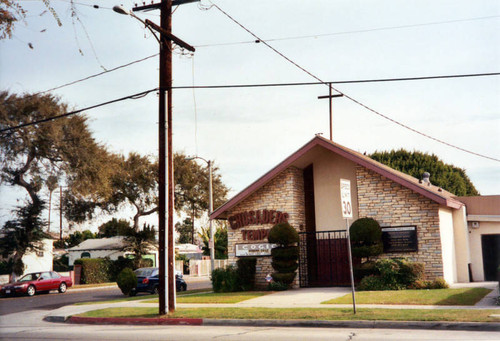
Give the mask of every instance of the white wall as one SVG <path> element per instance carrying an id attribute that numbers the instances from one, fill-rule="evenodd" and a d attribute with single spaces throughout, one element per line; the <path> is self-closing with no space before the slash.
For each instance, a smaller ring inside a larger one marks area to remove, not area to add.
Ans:
<path id="1" fill-rule="evenodd" d="M 108 257 L 112 260 L 116 260 L 119 256 L 123 256 L 125 254 L 121 251 L 115 250 L 83 250 L 81 251 L 68 251 L 68 253 L 69 263 L 68 261 L 69 266 L 73 266 L 76 259 L 80 259 L 82 254 L 82 253 L 86 252 L 90 253 L 90 258 L 103 258 Z"/>
<path id="2" fill-rule="evenodd" d="M 42 271 L 51 271 L 53 268 L 53 239 L 45 239 L 42 241 L 43 247 L 43 251 L 39 252 L 32 251 L 27 253 L 23 256 L 22 260 L 25 265 L 25 268 L 23 274 Z"/>
<path id="3" fill-rule="evenodd" d="M 471 224 L 469 221 L 469 238 L 471 258 L 471 267 L 472 271 L 473 281 L 477 282 L 480 281 L 484 281 L 484 276 L 483 261 L 481 239 L 481 235 L 486 234 L 500 234 L 500 221 L 479 221 L 479 228 L 475 229 L 471 228 Z"/>
<path id="4" fill-rule="evenodd" d="M 456 258 L 455 242 L 453 226 L 453 214 L 451 210 L 447 208 L 440 207 L 439 211 L 440 233 L 441 247 L 443 267 L 443 276 L 446 282 L 451 284 L 457 282 L 456 262 L 455 256 Z"/>
<path id="5" fill-rule="evenodd" d="M 468 264 L 471 263 L 471 253 L 469 243 L 469 238 L 467 226 L 465 205 L 463 207 L 457 210 L 453 210 L 453 222 L 455 242 L 455 257 L 456 261 L 457 281 L 460 283 L 464 283 L 469 282 L 469 275 Z"/>
<path id="6" fill-rule="evenodd" d="M 353 211 L 353 216 L 351 222 L 358 218 L 358 208 L 356 178 L 356 165 L 355 163 L 329 151 L 321 149 L 313 163 L 314 181 L 314 193 L 315 207 L 316 231 L 338 230 L 346 228 L 346 224 L 342 216 L 340 194 L 340 178 L 350 180 L 351 184 L 351 200 Z"/>

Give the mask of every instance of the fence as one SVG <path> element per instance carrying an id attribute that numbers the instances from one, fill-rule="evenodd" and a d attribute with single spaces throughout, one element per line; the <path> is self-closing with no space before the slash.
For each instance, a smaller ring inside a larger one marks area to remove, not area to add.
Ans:
<path id="1" fill-rule="evenodd" d="M 193 259 L 189 261 L 189 276 L 209 276 L 211 273 L 211 260 L 193 260 Z M 217 268 L 225 268 L 229 264 L 227 259 L 223 260 L 216 259 L 214 262 L 214 266 L 217 270 Z"/>

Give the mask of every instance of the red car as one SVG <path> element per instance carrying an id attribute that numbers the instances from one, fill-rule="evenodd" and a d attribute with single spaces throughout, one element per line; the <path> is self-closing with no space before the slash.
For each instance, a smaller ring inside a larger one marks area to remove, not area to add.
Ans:
<path id="1" fill-rule="evenodd" d="M 71 287 L 73 283 L 70 277 L 62 276 L 54 271 L 49 271 L 45 272 L 40 272 L 27 274 L 20 278 L 18 281 L 2 286 L 0 293 L 3 295 L 28 294 L 26 295 L 31 296 L 38 292 L 45 292 L 47 293 L 51 290 L 57 290 L 61 293 L 65 293 L 68 287 Z"/>

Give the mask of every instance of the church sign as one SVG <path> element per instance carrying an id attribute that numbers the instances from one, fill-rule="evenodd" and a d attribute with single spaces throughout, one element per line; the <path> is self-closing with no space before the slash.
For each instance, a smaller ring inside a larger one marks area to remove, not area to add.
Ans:
<path id="1" fill-rule="evenodd" d="M 418 247 L 417 232 L 416 226 L 398 226 L 394 227 L 382 227 L 382 238 L 384 253 L 397 252 L 411 252 L 418 251 Z"/>

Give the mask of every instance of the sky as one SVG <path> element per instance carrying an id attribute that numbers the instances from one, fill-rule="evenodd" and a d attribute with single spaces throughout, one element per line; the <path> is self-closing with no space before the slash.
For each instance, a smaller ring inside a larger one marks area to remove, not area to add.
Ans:
<path id="1" fill-rule="evenodd" d="M 500 72 L 500 2 L 475 0 L 386 1 L 211 0 L 236 21 L 231 20 L 208 0 L 176 7 L 173 17 L 173 33 L 197 49 L 193 56 L 174 49 L 173 64 L 173 86 L 316 82 L 310 74 L 324 81 L 342 81 L 488 73 Z M 364 105 L 360 105 L 346 97 L 333 99 L 333 140 L 352 149 L 367 153 L 401 148 L 435 154 L 445 162 L 464 169 L 482 196 L 500 194 L 500 162 L 470 154 L 440 143 L 404 128 L 368 110 L 364 106 L 420 132 L 458 147 L 500 160 L 500 76 L 488 76 L 417 81 L 334 84 L 335 88 Z M 328 100 L 316 98 L 329 93 L 326 85 L 304 86 L 209 89 L 178 89 L 173 91 L 173 145 L 175 150 L 215 161 L 232 197 L 320 133 L 329 136 Z M 27 11 L 27 18 L 16 26 L 12 39 L 0 41 L 0 89 L 20 94 L 43 91 L 157 54 L 158 42 L 138 20 L 110 10 L 117 3 L 132 10 L 134 0 L 73 0 L 77 15 L 72 15 L 71 0 L 50 0 L 61 22 L 61 27 L 40 0 L 20 2 Z M 158 99 L 154 92 L 140 99 L 128 100 L 86 111 L 94 137 L 112 151 L 125 154 L 133 151 L 146 155 L 157 155 L 157 131 Z M 156 88 L 158 84 L 158 56 L 145 61 L 52 91 L 75 110 Z M 0 190 L 0 222 L 5 221 L 26 194 L 3 186 Z M 252 36 L 235 21 L 308 72 L 301 70 Z M 159 22 L 159 10 L 135 13 L 141 18 Z M 124 218 L 131 218 L 130 212 L 122 213 Z"/>

